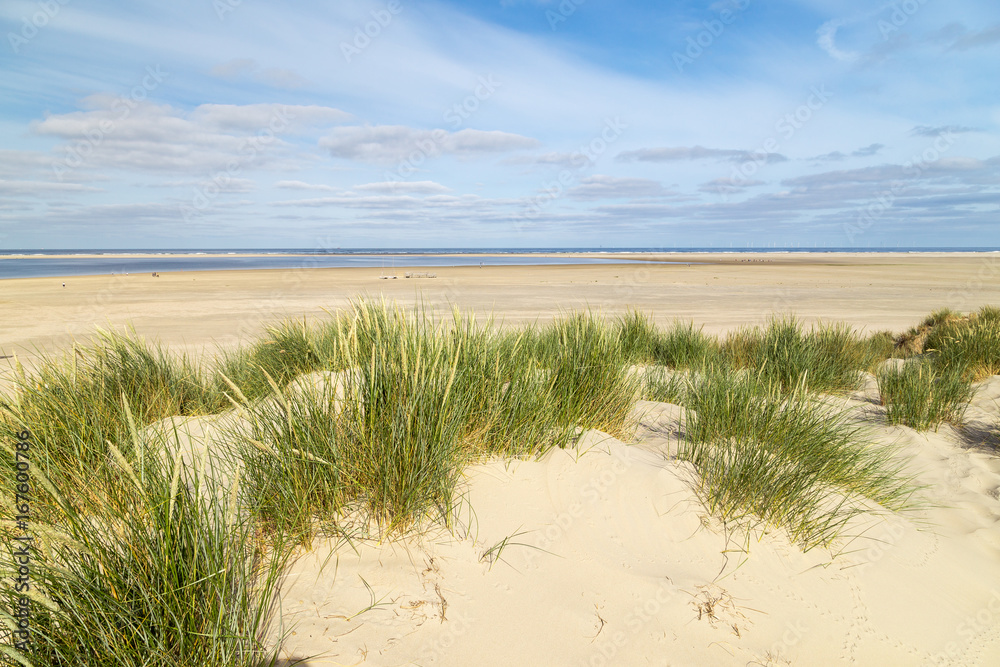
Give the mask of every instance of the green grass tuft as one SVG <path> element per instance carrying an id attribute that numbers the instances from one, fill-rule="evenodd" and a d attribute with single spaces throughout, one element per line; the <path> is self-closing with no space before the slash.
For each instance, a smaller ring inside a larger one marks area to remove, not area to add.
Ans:
<path id="1" fill-rule="evenodd" d="M 895 511 L 907 507 L 913 489 L 903 476 L 901 465 L 893 460 L 891 451 L 871 445 L 864 431 L 852 422 L 849 416 L 820 403 L 803 392 L 784 393 L 751 372 L 732 373 L 722 368 L 712 367 L 691 379 L 683 401 L 688 410 L 684 427 L 686 435 L 678 456 L 693 463 L 698 473 L 701 497 L 712 514 L 728 521 L 783 527 L 806 548 L 831 544 L 841 537 L 849 519 L 868 510 L 860 501 L 867 498 Z"/>
<path id="2" fill-rule="evenodd" d="M 962 367 L 949 367 L 941 368 L 929 360 L 914 360 L 898 368 L 888 367 L 878 372 L 877 377 L 882 404 L 886 406 L 886 414 L 889 424 L 902 424 L 918 430 L 936 429 L 943 422 L 959 424 L 974 394 L 969 376 Z"/>
<path id="3" fill-rule="evenodd" d="M 27 428 L 33 433 L 44 455 L 38 464 L 55 476 L 91 486 L 94 482 L 95 470 L 103 471 L 109 441 L 130 455 L 133 446 L 122 398 L 127 398 L 127 407 L 140 427 L 168 416 L 205 414 L 229 407 L 223 395 L 210 391 L 201 372 L 184 359 L 177 360 L 169 356 L 158 346 L 150 345 L 130 332 L 124 335 L 99 331 L 93 347 L 76 347 L 68 358 L 44 358 L 37 374 L 19 376 L 14 380 L 19 399 L 6 403 L 5 418 L 19 429 Z"/>
<path id="4" fill-rule="evenodd" d="M 154 457 L 129 461 L 111 445 L 108 466 L 113 466 L 121 479 L 114 493 L 77 493 L 66 498 L 36 470 L 32 472 L 33 493 L 31 530 L 34 538 L 31 567 L 32 650 L 28 658 L 37 667 L 120 665 L 127 667 L 179 667 L 183 665 L 225 665 L 257 667 L 273 658 L 275 649 L 265 647 L 264 640 L 274 616 L 277 586 L 288 555 L 261 542 L 249 517 L 241 515 L 235 500 L 210 492 L 199 475 L 177 461 L 164 465 Z M 12 608 L 19 593 L 7 585 L 0 594 L 5 609 Z M 2 550 L 0 564 L 6 572 L 15 566 L 10 549 Z M 4 533 L 9 540 L 11 524 L 5 524 Z M 142 450 L 137 440 L 131 449 Z"/>
<path id="5" fill-rule="evenodd" d="M 764 380 L 777 386 L 786 393 L 804 387 L 811 391 L 834 393 L 855 390 L 860 384 L 860 372 L 873 366 L 878 356 L 878 346 L 860 337 L 851 329 L 842 325 L 824 326 L 805 332 L 795 318 L 773 318 L 765 328 L 744 329 L 729 335 L 722 345 L 722 357 L 731 367 L 750 369 Z"/>

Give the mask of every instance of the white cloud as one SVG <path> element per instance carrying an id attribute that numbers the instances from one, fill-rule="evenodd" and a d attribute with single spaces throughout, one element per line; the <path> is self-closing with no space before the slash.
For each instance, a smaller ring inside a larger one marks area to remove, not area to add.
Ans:
<path id="1" fill-rule="evenodd" d="M 568 194 L 575 199 L 586 201 L 590 201 L 603 199 L 664 197 L 672 194 L 657 181 L 643 178 L 622 178 L 603 175 L 595 175 L 581 180 L 581 185 L 570 190 Z"/>
<path id="2" fill-rule="evenodd" d="M 697 145 L 692 147 L 672 147 L 646 148 L 621 152 L 617 157 L 618 161 L 663 162 L 708 159 L 715 159 L 741 163 L 750 161 L 772 163 L 787 161 L 787 157 L 778 153 L 757 152 L 739 149 L 712 149 Z"/>
<path id="3" fill-rule="evenodd" d="M 467 129 L 451 132 L 439 129 L 433 130 L 421 130 L 403 126 L 353 126 L 337 128 L 318 143 L 334 157 L 377 163 L 390 163 L 410 159 L 422 161 L 430 157 L 449 154 L 464 157 L 532 148 L 538 145 L 537 140 L 519 135 L 505 132 Z"/>
<path id="4" fill-rule="evenodd" d="M 354 189 L 363 192 L 377 192 L 392 193 L 407 192 L 417 194 L 439 194 L 451 192 L 450 188 L 433 181 L 417 181 L 413 182 L 401 181 L 385 181 L 356 186 Z"/>
<path id="5" fill-rule="evenodd" d="M 100 189 L 73 183 L 66 183 L 43 181 L 15 180 L 8 180 L 0 179 L 0 194 L 9 195 L 18 195 L 41 196 L 58 193 L 103 192 Z"/>
<path id="6" fill-rule="evenodd" d="M 869 157 L 878 154 L 885 146 L 879 143 L 874 143 L 858 149 L 848 154 L 839 151 L 835 151 L 814 157 L 812 160 L 819 161 L 841 161 L 851 157 Z"/>
<path id="7" fill-rule="evenodd" d="M 189 115 L 193 122 L 225 132 L 258 132 L 278 125 L 285 131 L 300 131 L 348 121 L 353 115 L 335 108 L 312 105 L 288 105 L 272 103 L 237 105 L 203 104 L 198 107 Z"/>
<path id="8" fill-rule="evenodd" d="M 84 100 L 88 110 L 51 115 L 31 125 L 35 134 L 63 139 L 66 143 L 56 151 L 64 171 L 74 171 L 81 167 L 104 167 L 155 172 L 174 171 L 202 173 L 236 163 L 241 169 L 275 164 L 285 160 L 285 166 L 295 166 L 288 162 L 290 147 L 284 137 L 349 119 L 349 114 L 331 107 L 273 104 L 230 105 L 204 104 L 187 113 L 168 106 L 97 94 Z"/>
<path id="9" fill-rule="evenodd" d="M 579 152 L 549 152 L 541 155 L 516 156 L 504 159 L 502 164 L 515 165 L 529 165 L 558 166 L 570 168 L 579 168 L 589 163 L 590 161 L 586 154 Z"/>
<path id="10" fill-rule="evenodd" d="M 329 185 L 323 184 L 313 184 L 296 180 L 282 180 L 275 184 L 277 188 L 296 190 L 331 191 L 335 191 L 338 189 Z"/>
<path id="11" fill-rule="evenodd" d="M 736 179 L 728 177 L 714 179 L 700 185 L 698 189 L 699 191 L 712 194 L 732 194 L 744 192 L 746 188 L 765 185 L 764 181 L 748 179 Z"/>
<path id="12" fill-rule="evenodd" d="M 930 126 L 920 125 L 915 127 L 911 130 L 910 134 L 914 136 L 930 137 L 935 138 L 943 135 L 976 132 L 981 132 L 981 128 L 957 125 L 952 125 Z"/>

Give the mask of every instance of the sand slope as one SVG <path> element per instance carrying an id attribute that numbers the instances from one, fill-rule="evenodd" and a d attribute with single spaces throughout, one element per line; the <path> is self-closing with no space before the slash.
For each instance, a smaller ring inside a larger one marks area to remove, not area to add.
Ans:
<path id="1" fill-rule="evenodd" d="M 778 533 L 754 537 L 748 544 L 707 517 L 690 487 L 690 468 L 663 455 L 679 429 L 680 407 L 643 402 L 639 437 L 646 445 L 634 447 L 592 430 L 572 449 L 552 451 L 540 461 L 492 462 L 468 468 L 458 530 L 453 535 L 443 530 L 382 544 L 317 542 L 290 570 L 283 596 L 283 620 L 296 624 L 287 646 L 287 656 L 317 655 L 307 665 L 786 665 L 1000 665 L 1000 463 L 993 440 L 975 425 L 996 423 L 1000 376 L 984 382 L 968 416 L 975 428 L 961 432 L 947 425 L 930 434 L 880 424 L 880 410 L 861 392 L 848 401 L 876 430 L 880 441 L 899 444 L 934 507 L 909 516 L 868 521 L 867 537 L 853 541 L 836 558 L 825 548 L 804 553 Z M 510 541 L 495 560 L 486 552 L 506 538 Z"/>

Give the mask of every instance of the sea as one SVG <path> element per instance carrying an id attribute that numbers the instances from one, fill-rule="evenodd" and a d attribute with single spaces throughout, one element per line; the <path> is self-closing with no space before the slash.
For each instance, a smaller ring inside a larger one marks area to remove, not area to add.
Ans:
<path id="1" fill-rule="evenodd" d="M 797 253 L 866 252 L 924 253 L 933 252 L 1000 252 L 998 247 L 956 248 L 938 247 L 888 248 L 778 248 L 658 247 L 632 248 L 584 247 L 580 248 L 426 248 L 392 249 L 361 248 L 345 249 L 112 249 L 0 249 L 0 279 L 194 271 L 358 267 L 393 269 L 401 267 L 420 268 L 467 266 L 534 265 L 577 265 L 642 262 L 647 260 L 572 256 L 571 252 L 611 255 L 658 253 L 726 253 L 749 254 L 782 252 Z M 147 255 L 142 257 L 128 257 L 132 254 Z"/>

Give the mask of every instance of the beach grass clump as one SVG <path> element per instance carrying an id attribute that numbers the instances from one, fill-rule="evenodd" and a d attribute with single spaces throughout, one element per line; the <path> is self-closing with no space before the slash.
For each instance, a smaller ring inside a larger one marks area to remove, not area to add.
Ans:
<path id="1" fill-rule="evenodd" d="M 959 424 L 974 394 L 969 374 L 960 366 L 941 366 L 928 359 L 912 360 L 899 367 L 886 367 L 877 374 L 877 378 L 882 405 L 886 406 L 886 418 L 890 424 L 902 424 L 921 431 L 936 428 L 943 422 Z"/>
<path id="2" fill-rule="evenodd" d="M 428 517 L 450 521 L 451 501 L 461 469 L 471 461 L 491 456 L 517 457 L 538 455 L 555 446 L 564 446 L 578 427 L 621 432 L 636 396 L 637 382 L 630 375 L 615 332 L 594 316 L 581 315 L 557 321 L 544 330 L 499 331 L 488 323 L 482 326 L 456 312 L 452 323 L 437 323 L 424 312 L 359 301 L 336 322 L 336 359 L 346 368 L 336 376 L 336 389 L 281 385 L 264 372 L 271 391 L 266 399 L 249 398 L 234 381 L 229 389 L 249 419 L 250 427 L 234 432 L 246 470 L 246 484 L 255 500 L 253 511 L 267 525 L 308 540 L 321 517 L 332 519 L 359 510 L 385 531 L 404 530 Z"/>
<path id="3" fill-rule="evenodd" d="M 872 367 L 876 359 L 876 353 L 871 344 L 844 325 L 826 325 L 806 332 L 796 319 L 789 317 L 771 319 L 765 328 L 742 329 L 727 336 L 722 345 L 722 359 L 731 367 L 748 369 L 764 380 L 775 385 L 785 392 L 806 388 L 811 391 L 834 393 L 854 390 L 860 385 L 861 371 Z"/>
<path id="4" fill-rule="evenodd" d="M 553 348 L 543 360 L 550 370 L 549 391 L 553 398 L 558 423 L 603 431 L 615 435 L 622 434 L 627 417 L 638 394 L 639 380 L 629 373 L 629 358 L 622 348 L 617 331 L 604 320 L 591 313 L 581 313 L 556 320 L 541 335 L 542 340 L 557 341 Z"/>
<path id="5" fill-rule="evenodd" d="M 99 332 L 92 347 L 76 347 L 68 358 L 45 358 L 37 372 L 30 375 L 22 373 L 15 378 L 15 396 L 6 404 L 4 419 L 15 428 L 31 430 L 40 449 L 40 464 L 52 466 L 53 473 L 79 472 L 88 483 L 93 483 L 95 471 L 102 472 L 107 456 L 107 443 L 111 442 L 127 453 L 131 453 L 132 443 L 125 411 L 129 409 L 139 427 L 169 416 L 205 414 L 222 409 L 225 397 L 210 390 L 202 373 L 185 359 L 176 359 L 168 355 L 157 345 L 151 345 L 131 332 L 125 334 Z"/>
<path id="6" fill-rule="evenodd" d="M 942 308 L 924 318 L 921 323 L 898 335 L 895 339 L 895 346 L 903 358 L 923 354 L 927 348 L 933 348 L 940 339 L 942 330 L 964 319 L 961 313 L 954 311 L 949 308 Z"/>
<path id="7" fill-rule="evenodd" d="M 683 405 L 686 396 L 687 378 L 683 374 L 661 366 L 648 366 L 642 375 L 641 397 L 646 400 Z"/>
<path id="8" fill-rule="evenodd" d="M 973 380 L 981 380 L 989 376 L 1000 374 L 1000 317 L 997 313 L 998 309 L 987 307 L 972 315 L 966 320 L 943 327 L 928 342 L 934 353 L 934 364 L 943 369 L 965 369 Z"/>
<path id="9" fill-rule="evenodd" d="M 453 344 L 440 327 L 421 313 L 408 314 L 399 309 L 362 304 L 354 307 L 352 327 L 345 337 L 343 357 L 358 372 L 345 374 L 345 396 L 339 420 L 346 441 L 343 448 L 349 493 L 363 497 L 375 520 L 391 528 L 403 525 L 434 510 L 447 520 L 462 458 L 461 439 L 469 405 L 458 395 L 452 395 L 460 357 L 460 345 Z"/>
<path id="10" fill-rule="evenodd" d="M 675 322 L 668 328 L 664 330 L 657 328 L 649 317 L 634 310 L 618 318 L 616 324 L 617 334 L 624 353 L 629 361 L 637 363 L 654 363 L 678 369 L 684 369 L 702 366 L 718 352 L 718 345 L 715 339 L 695 328 L 693 323 Z"/>
<path id="11" fill-rule="evenodd" d="M 266 328 L 264 337 L 248 348 L 243 347 L 222 353 L 216 364 L 218 372 L 214 387 L 217 392 L 227 392 L 228 386 L 220 374 L 236 385 L 246 397 L 255 400 L 267 395 L 272 391 L 268 378 L 282 387 L 301 374 L 326 368 L 330 365 L 329 354 L 329 330 L 337 331 L 334 327 L 328 327 L 318 336 L 305 321 L 288 320 L 278 325 Z M 324 354 L 317 342 L 323 345 Z"/>
<path id="12" fill-rule="evenodd" d="M 289 396 L 287 389 L 276 388 L 272 400 L 251 403 L 241 395 L 249 425 L 234 429 L 232 434 L 243 470 L 243 480 L 250 513 L 271 533 L 286 533 L 295 542 L 307 544 L 315 534 L 317 517 L 335 517 L 348 499 L 340 453 L 346 442 L 337 417 L 336 406 L 324 390 L 310 387 L 293 397 Z"/>
<path id="13" fill-rule="evenodd" d="M 32 502 L 31 537 L 31 649 L 19 662 L 37 667 L 76 667 L 82 665 L 119 665 L 129 667 L 177 667 L 191 665 L 228 665 L 258 667 L 274 657 L 273 642 L 266 648 L 265 639 L 274 616 L 277 587 L 288 553 L 261 542 L 252 523 L 237 508 L 238 485 L 224 495 L 218 494 L 178 458 L 162 463 L 157 457 L 131 458 L 110 444 L 109 459 L 120 481 L 114 493 L 78 492 L 68 498 L 36 468 L 31 469 Z M 16 568 L 13 548 L 0 550 L 0 562 L 5 578 Z M 12 546 L 19 532 L 6 506 L 2 532 Z M 16 608 L 20 593 L 5 585 L 0 595 L 5 609 Z M 136 432 L 132 450 L 140 450 Z"/>
<path id="14" fill-rule="evenodd" d="M 895 344 L 895 336 L 892 331 L 885 330 L 872 332 L 867 338 L 863 340 L 863 344 L 867 349 L 867 355 L 871 363 L 868 369 L 872 373 L 882 361 L 898 356 L 898 351 Z"/>
<path id="15" fill-rule="evenodd" d="M 937 311 L 926 317 L 921 323 L 896 337 L 895 342 L 897 356 L 908 357 L 927 354 L 940 369 L 962 368 L 975 380 L 980 380 L 991 375 L 1000 374 L 1000 308 L 987 305 L 967 315 L 946 308 Z"/>
<path id="16" fill-rule="evenodd" d="M 469 406 L 463 438 L 475 457 L 493 455 L 521 457 L 540 454 L 553 446 L 564 446 L 571 430 L 558 422 L 556 403 L 549 386 L 550 371 L 531 358 L 535 337 L 533 328 L 500 333 L 489 326 L 477 327 L 472 319 L 461 319 L 456 315 L 453 333 L 459 343 L 459 361 L 453 393 Z"/>
<path id="17" fill-rule="evenodd" d="M 622 350 L 630 362 L 652 362 L 658 347 L 661 334 L 649 316 L 637 310 L 631 310 L 617 318 L 615 325 Z"/>
<path id="18" fill-rule="evenodd" d="M 292 396 L 272 381 L 275 399 L 250 406 L 251 432 L 243 441 L 248 486 L 259 500 L 255 510 L 272 525 L 291 524 L 291 530 L 301 535 L 317 515 L 331 517 L 345 507 L 361 509 L 384 530 L 404 528 L 432 513 L 448 520 L 453 493 L 464 458 L 462 437 L 469 407 L 453 390 L 457 376 L 460 346 L 426 317 L 383 306 L 360 303 L 354 305 L 350 328 L 341 340 L 341 355 L 349 370 L 341 374 L 343 397 L 331 396 L 330 392 L 305 391 Z"/>
<path id="19" fill-rule="evenodd" d="M 864 432 L 847 413 L 822 404 L 802 390 L 788 393 L 751 371 L 734 372 L 714 365 L 691 377 L 683 400 L 686 407 L 685 438 L 678 455 L 693 464 L 699 475 L 699 492 L 709 512 L 725 521 L 781 527 L 806 548 L 831 544 L 840 537 L 851 518 L 869 510 L 865 506 L 866 499 L 893 510 L 906 508 L 913 490 L 890 450 L 872 445 Z"/>
<path id="20" fill-rule="evenodd" d="M 704 333 L 700 328 L 696 329 L 693 323 L 674 322 L 671 327 L 665 330 L 661 335 L 654 359 L 656 363 L 676 369 L 697 369 L 716 359 L 719 352 L 719 345 L 715 338 Z"/>

